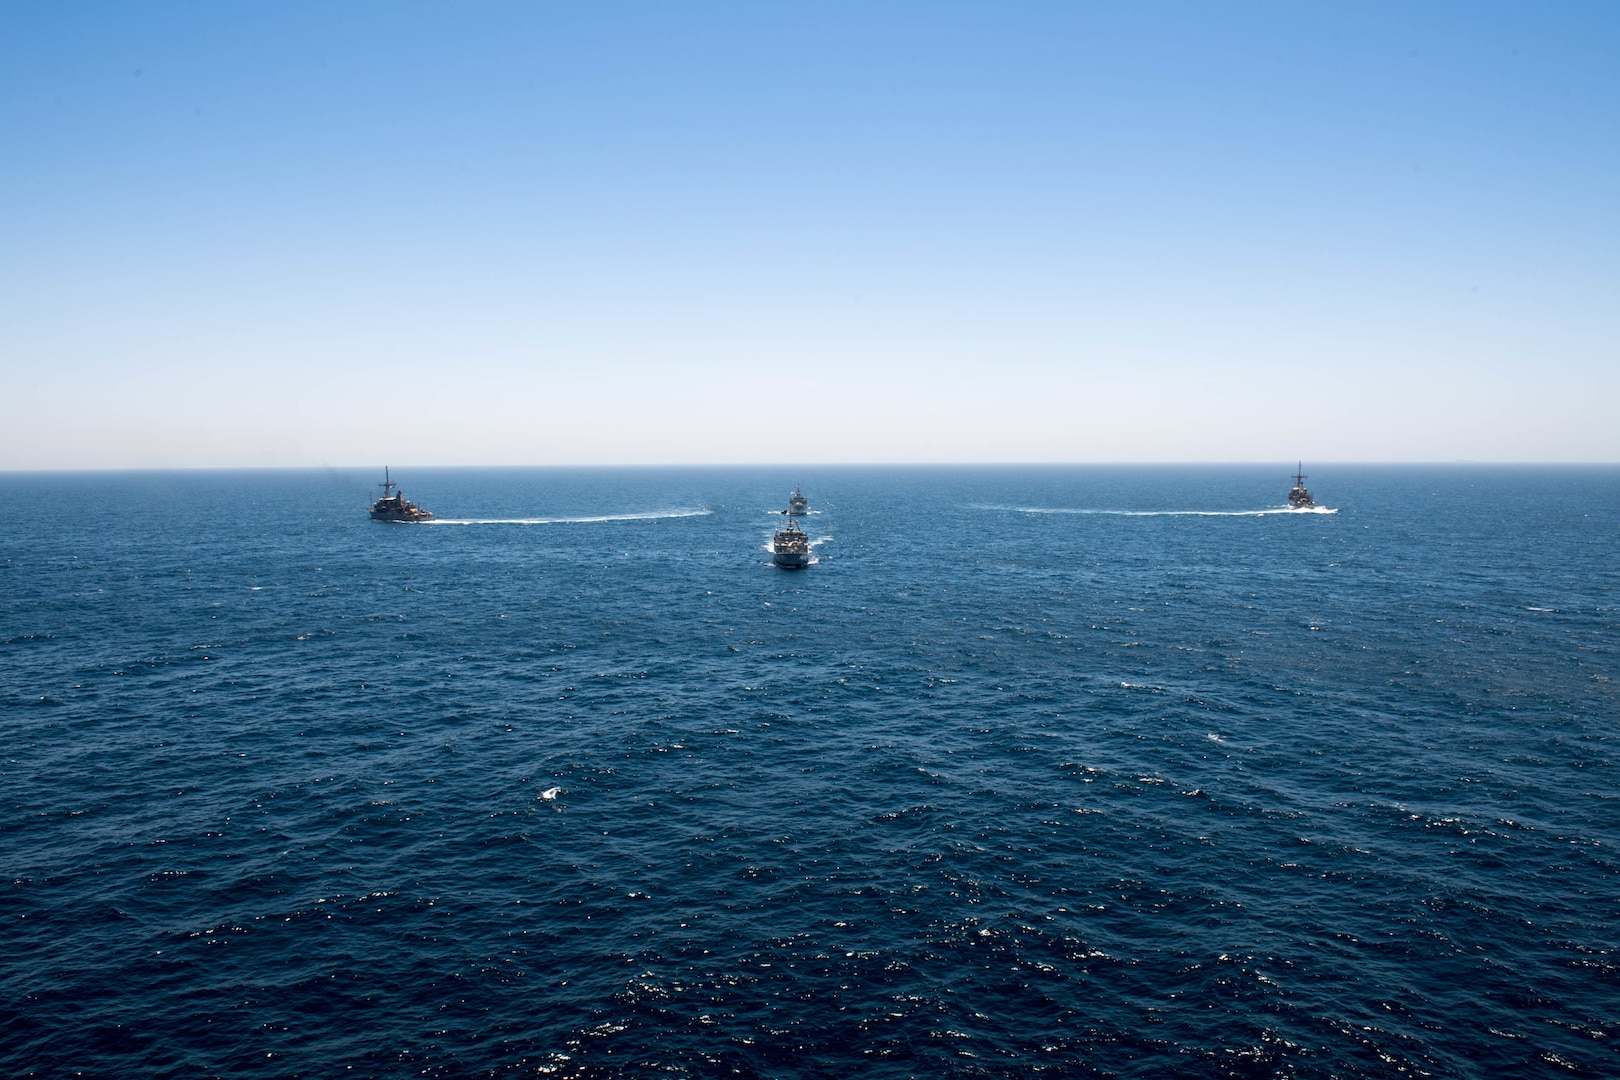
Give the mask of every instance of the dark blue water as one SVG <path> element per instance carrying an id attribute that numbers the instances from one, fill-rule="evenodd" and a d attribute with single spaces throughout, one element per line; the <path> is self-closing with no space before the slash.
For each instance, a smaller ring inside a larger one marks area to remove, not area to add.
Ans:
<path id="1" fill-rule="evenodd" d="M 458 524 L 388 525 L 367 520 L 370 472 L 0 476 L 0 731 L 0 1074 L 45 1076 L 649 1076 L 833 1077 L 1614 1075 L 1620 1072 L 1620 662 L 1620 469 L 1316 468 L 1309 484 L 1332 514 L 1253 513 L 1281 505 L 1289 469 L 1195 468 L 397 471 L 408 496 Z M 793 483 L 811 497 L 815 566 L 776 570 L 765 548 Z"/>

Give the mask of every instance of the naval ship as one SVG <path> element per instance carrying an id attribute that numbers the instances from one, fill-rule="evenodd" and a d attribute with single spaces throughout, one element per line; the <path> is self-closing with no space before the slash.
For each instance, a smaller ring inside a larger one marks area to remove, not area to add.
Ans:
<path id="1" fill-rule="evenodd" d="M 387 467 L 385 465 L 385 482 L 382 486 L 384 494 L 370 507 L 370 515 L 374 520 L 406 522 L 417 522 L 433 520 L 434 514 L 404 499 L 402 492 L 393 484 Z"/>
<path id="2" fill-rule="evenodd" d="M 779 566 L 787 568 L 802 568 L 809 564 L 809 543 L 807 534 L 795 523 L 790 521 L 785 528 L 775 532 L 773 543 L 773 560 Z"/>
<path id="3" fill-rule="evenodd" d="M 790 516 L 804 516 L 808 510 L 808 501 L 797 485 L 790 494 L 787 513 Z"/>
<path id="4" fill-rule="evenodd" d="M 1298 466 L 1295 478 L 1295 484 L 1288 494 L 1288 502 L 1291 509 L 1310 509 L 1315 507 L 1313 498 L 1304 485 L 1305 476 L 1302 471 L 1302 461 Z"/>

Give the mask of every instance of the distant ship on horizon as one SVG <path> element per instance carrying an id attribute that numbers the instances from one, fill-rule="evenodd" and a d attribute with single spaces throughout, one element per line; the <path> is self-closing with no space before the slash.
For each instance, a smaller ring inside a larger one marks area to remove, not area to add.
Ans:
<path id="1" fill-rule="evenodd" d="M 796 484 L 793 490 L 790 494 L 787 512 L 788 516 L 804 516 L 808 511 L 808 501 Z"/>
<path id="2" fill-rule="evenodd" d="M 383 490 L 383 496 L 374 502 L 370 509 L 370 515 L 373 520 L 404 522 L 417 522 L 434 520 L 434 514 L 404 499 L 402 492 L 392 483 L 388 468 L 385 465 L 385 482 L 381 486 Z"/>

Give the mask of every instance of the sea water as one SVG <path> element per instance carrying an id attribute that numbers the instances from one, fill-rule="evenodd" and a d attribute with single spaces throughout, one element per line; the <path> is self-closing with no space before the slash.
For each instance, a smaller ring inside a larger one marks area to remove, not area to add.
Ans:
<path id="1" fill-rule="evenodd" d="M 0 731 L 0 1073 L 18 1076 L 669 1076 L 820 1077 L 1616 1075 L 1620 1070 L 1619 469 L 1322 467 L 1309 478 L 1322 513 L 1286 513 L 1287 467 L 395 470 L 408 496 L 440 516 L 432 525 L 371 522 L 369 471 L 0 475 Z M 794 483 L 810 496 L 815 565 L 795 572 L 771 565 L 769 541 Z"/>

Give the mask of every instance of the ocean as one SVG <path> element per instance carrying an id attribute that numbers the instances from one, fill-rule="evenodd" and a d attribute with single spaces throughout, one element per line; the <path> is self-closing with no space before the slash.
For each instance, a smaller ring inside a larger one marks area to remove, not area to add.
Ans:
<path id="1" fill-rule="evenodd" d="M 1316 466 L 1308 482 L 1323 513 L 1282 511 L 1292 469 L 1276 466 L 393 470 L 408 496 L 440 516 L 426 525 L 369 521 L 378 470 L 0 474 L 0 731 L 0 1074 L 35 1077 L 1405 1077 L 1620 1076 L 1620 571 L 1620 468 Z M 794 483 L 810 498 L 814 564 L 796 572 L 772 566 L 768 545 Z"/>

